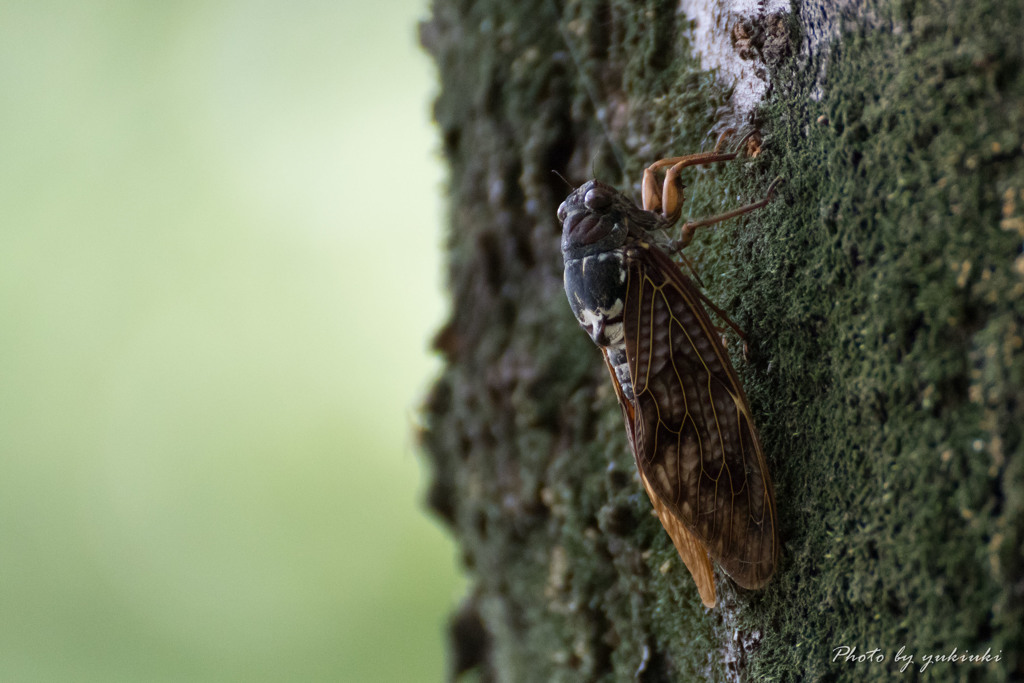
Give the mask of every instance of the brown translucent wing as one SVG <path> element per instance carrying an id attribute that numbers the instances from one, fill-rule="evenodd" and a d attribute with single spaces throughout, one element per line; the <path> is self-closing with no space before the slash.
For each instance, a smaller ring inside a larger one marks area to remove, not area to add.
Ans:
<path id="1" fill-rule="evenodd" d="M 691 533 L 671 509 L 662 502 L 659 496 L 655 493 L 641 467 L 640 474 L 642 482 L 662 525 L 667 531 L 684 563 L 694 580 L 703 603 L 707 608 L 713 608 L 716 603 L 716 595 L 713 578 L 713 571 L 707 551 L 703 543 Z M 623 412 L 630 444 L 635 456 L 637 455 L 635 436 L 635 406 L 624 395 L 613 367 L 606 350 L 601 348 Z"/>
<path id="2" fill-rule="evenodd" d="M 712 609 L 716 603 L 716 593 L 713 576 L 713 571 L 706 547 L 685 525 L 681 520 L 660 498 L 653 490 L 649 481 L 641 469 L 641 479 L 660 521 L 672 540 L 680 556 L 691 575 L 696 585 L 703 604 Z"/>
<path id="3" fill-rule="evenodd" d="M 645 244 L 636 244 L 627 250 L 627 293 L 623 311 L 627 359 L 633 384 L 631 439 L 637 463 L 661 517 L 660 506 L 677 519 L 739 585 L 753 589 L 763 587 L 774 571 L 778 543 L 772 486 L 759 441 L 741 385 L 695 288 L 666 254 Z M 692 544 L 688 537 L 679 542 L 669 524 L 665 524 L 689 569 L 690 565 L 681 547 Z"/>

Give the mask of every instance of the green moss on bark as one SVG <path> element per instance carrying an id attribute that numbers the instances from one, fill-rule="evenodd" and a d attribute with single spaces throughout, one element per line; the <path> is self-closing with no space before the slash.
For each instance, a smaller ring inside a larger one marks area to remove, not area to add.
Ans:
<path id="1" fill-rule="evenodd" d="M 480 616 L 491 646 L 474 662 L 485 680 L 627 680 L 687 680 L 745 678 L 772 680 L 872 680 L 892 676 L 895 653 L 1002 652 L 996 664 L 933 664 L 919 679 L 986 680 L 1022 673 L 1024 486 L 1021 428 L 1024 423 L 1024 54 L 1018 34 L 1024 20 L 1020 4 L 990 2 L 944 8 L 937 1 L 876 6 L 872 29 L 851 25 L 833 45 L 822 78 L 819 58 L 773 62 L 774 93 L 760 114 L 763 150 L 757 158 L 689 177 L 688 212 L 707 216 L 758 196 L 776 174 L 787 180 L 777 202 L 748 220 L 705 231 L 690 249 L 712 296 L 746 330 L 748 354 L 737 358 L 774 475 L 784 549 L 779 572 L 764 592 L 725 596 L 723 608 L 707 614 L 635 477 L 619 413 L 598 353 L 577 327 L 563 298 L 556 207 L 568 190 L 551 169 L 578 183 L 591 176 L 636 181 L 643 166 L 657 158 L 707 148 L 726 97 L 691 59 L 674 2 L 437 2 L 422 37 L 439 64 L 443 88 L 435 109 L 451 168 L 449 255 L 453 316 L 437 343 L 450 361 L 427 402 L 424 442 L 436 476 L 429 503 L 453 526 L 474 588 L 468 609 Z M 833 663 L 833 649 L 844 645 L 883 651 L 886 662 Z"/>
<path id="2" fill-rule="evenodd" d="M 1003 662 L 993 665 L 933 665 L 934 680 L 991 680 L 1021 668 L 1021 445 L 1024 311 L 1021 234 L 1015 227 L 1024 185 L 1024 87 L 1020 41 L 1021 7 L 1003 3 L 971 4 L 942 11 L 936 2 L 900 5 L 891 11 L 897 33 L 876 29 L 847 34 L 831 56 L 821 101 L 812 101 L 807 85 L 792 87 L 770 105 L 772 171 L 789 179 L 785 200 L 772 207 L 760 230 L 746 233 L 742 246 L 746 267 L 734 271 L 745 324 L 759 348 L 746 376 L 752 402 L 760 408 L 767 451 L 773 454 L 787 556 L 766 601 L 787 595 L 776 608 L 754 671 L 781 680 L 818 676 L 840 679 L 883 678 L 895 671 L 893 657 L 901 644 L 912 654 L 1002 651 Z M 843 645 L 887 653 L 885 664 L 832 664 L 832 649 Z M 796 69 L 782 78 L 795 85 L 807 79 Z"/>

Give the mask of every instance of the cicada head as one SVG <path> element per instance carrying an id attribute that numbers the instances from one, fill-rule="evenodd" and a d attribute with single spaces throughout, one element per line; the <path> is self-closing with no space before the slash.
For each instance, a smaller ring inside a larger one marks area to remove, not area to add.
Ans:
<path id="1" fill-rule="evenodd" d="M 626 197 L 612 187 L 597 180 L 591 180 L 578 188 L 564 200 L 558 209 L 557 215 L 563 227 L 561 247 L 565 259 L 574 259 L 606 251 L 622 246 L 626 241 L 628 233 L 627 215 L 638 210 Z"/>
<path id="2" fill-rule="evenodd" d="M 634 204 L 627 196 L 608 185 L 596 180 L 590 180 L 571 193 L 559 206 L 557 214 L 563 228 L 561 246 L 564 259 L 569 260 L 610 251 L 624 245 L 631 237 L 637 239 L 649 239 L 650 232 L 667 228 L 669 224 L 655 212 L 646 211 Z"/>

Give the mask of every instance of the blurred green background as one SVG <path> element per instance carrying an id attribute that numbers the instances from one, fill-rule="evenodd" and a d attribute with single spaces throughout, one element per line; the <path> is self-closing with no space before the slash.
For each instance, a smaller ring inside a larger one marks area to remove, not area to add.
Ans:
<path id="1" fill-rule="evenodd" d="M 0 9 L 0 681 L 438 680 L 444 677 L 443 621 L 462 590 L 450 539 L 422 510 L 423 469 L 414 438 L 417 407 L 438 364 L 427 351 L 429 336 L 444 317 L 439 258 L 442 177 L 428 106 L 436 86 L 433 65 L 417 45 L 415 23 L 427 13 L 426 0 L 392 0 L 377 3 L 296 1 L 52 2 L 2 0 Z"/>

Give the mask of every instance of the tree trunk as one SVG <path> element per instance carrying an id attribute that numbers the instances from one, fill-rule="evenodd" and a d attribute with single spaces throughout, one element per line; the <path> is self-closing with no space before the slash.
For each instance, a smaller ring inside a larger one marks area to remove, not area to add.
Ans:
<path id="1" fill-rule="evenodd" d="M 439 65 L 442 86 L 435 110 L 450 168 L 448 256 L 452 317 L 435 341 L 448 363 L 427 400 L 424 442 L 434 477 L 428 502 L 458 537 L 472 590 L 452 626 L 453 676 L 474 668 L 482 681 L 872 680 L 899 673 L 928 680 L 1000 680 L 1024 675 L 1024 352 L 1024 11 L 1020 2 L 843 4 L 844 21 L 830 7 L 811 4 L 722 26 L 693 25 L 673 1 L 525 0 L 436 0 L 421 37 Z M 762 592 L 741 592 L 716 570 L 721 604 L 706 611 L 638 481 L 613 390 L 599 353 L 571 315 L 562 287 L 557 205 L 573 186 L 595 176 L 636 193 L 641 168 L 658 158 L 709 149 L 719 129 L 754 126 L 763 137 L 759 155 L 686 176 L 688 216 L 712 215 L 760 197 L 774 176 L 786 180 L 775 202 L 751 217 L 700 230 L 688 250 L 710 296 L 746 332 L 745 344 L 731 343 L 773 474 L 783 547 L 775 577 Z M 718 30 L 774 87 L 751 114 L 692 55 L 699 34 Z"/>

